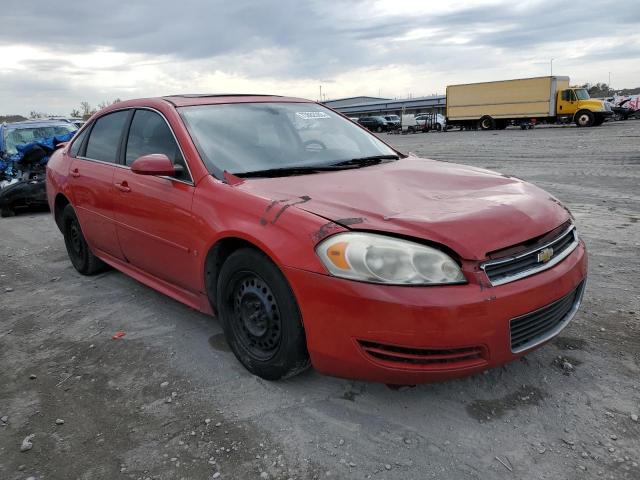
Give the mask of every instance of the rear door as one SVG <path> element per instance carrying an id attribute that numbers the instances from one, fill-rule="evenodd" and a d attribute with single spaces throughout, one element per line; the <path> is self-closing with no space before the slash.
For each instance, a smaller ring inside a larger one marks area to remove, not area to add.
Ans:
<path id="1" fill-rule="evenodd" d="M 147 109 L 137 109 L 133 115 L 123 147 L 123 168 L 116 169 L 114 183 L 116 190 L 115 201 L 117 232 L 121 248 L 127 261 L 144 271 L 177 286 L 194 292 L 198 291 L 199 283 L 202 273 L 198 271 L 200 261 L 194 248 L 198 232 L 198 226 L 191 214 L 192 201 L 195 188 L 185 159 L 172 131 L 164 117 L 156 111 Z M 130 165 L 141 156 L 154 153 L 166 154 L 178 166 L 182 168 L 182 173 L 174 178 L 134 174 L 130 169 Z"/>
<path id="2" fill-rule="evenodd" d="M 70 165 L 69 180 L 75 209 L 84 235 L 91 248 L 121 259 L 123 258 L 116 232 L 114 217 L 114 197 L 113 178 L 117 165 L 120 143 L 130 110 L 121 110 L 104 115 L 97 119 L 91 127 L 75 139 L 70 149 L 72 160 Z"/>

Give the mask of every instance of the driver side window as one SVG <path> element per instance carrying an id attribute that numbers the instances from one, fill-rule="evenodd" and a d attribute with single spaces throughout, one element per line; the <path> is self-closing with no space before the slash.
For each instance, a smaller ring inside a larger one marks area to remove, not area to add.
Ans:
<path id="1" fill-rule="evenodd" d="M 127 141 L 125 159 L 126 165 L 129 166 L 138 158 L 144 155 L 161 153 L 166 155 L 174 164 L 183 168 L 182 172 L 178 173 L 175 178 L 186 181 L 191 181 L 186 164 L 174 137 L 168 125 L 162 116 L 155 112 L 141 109 L 135 112 L 131 125 Z"/>

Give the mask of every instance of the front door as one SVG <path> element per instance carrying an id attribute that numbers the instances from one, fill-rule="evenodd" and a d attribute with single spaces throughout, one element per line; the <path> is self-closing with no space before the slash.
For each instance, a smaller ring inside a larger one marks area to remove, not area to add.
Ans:
<path id="1" fill-rule="evenodd" d="M 124 158 L 125 168 L 117 168 L 114 176 L 116 221 L 118 238 L 126 260 L 147 273 L 187 290 L 197 293 L 202 272 L 198 271 L 200 262 L 194 247 L 197 236 L 197 226 L 191 214 L 192 201 L 195 189 L 185 161 L 173 134 L 164 118 L 155 111 L 139 109 L 134 114 L 129 131 Z M 154 153 L 166 154 L 183 171 L 175 178 L 141 175 L 133 173 L 129 167 L 138 157 Z"/>
<path id="2" fill-rule="evenodd" d="M 572 89 L 561 90 L 558 94 L 557 111 L 557 115 L 569 115 L 573 116 L 577 110 L 577 99 L 575 93 Z"/>

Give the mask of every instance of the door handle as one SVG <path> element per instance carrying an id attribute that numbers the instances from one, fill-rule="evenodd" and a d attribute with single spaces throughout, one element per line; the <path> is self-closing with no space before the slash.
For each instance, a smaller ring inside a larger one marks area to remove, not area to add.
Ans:
<path id="1" fill-rule="evenodd" d="M 78 168 L 75 168 L 71 170 L 70 173 L 72 177 L 80 177 L 80 174 Z"/>
<path id="2" fill-rule="evenodd" d="M 115 183 L 116 188 L 122 192 L 127 193 L 131 191 L 131 189 L 126 181 L 121 181 L 123 182 L 119 182 Z"/>

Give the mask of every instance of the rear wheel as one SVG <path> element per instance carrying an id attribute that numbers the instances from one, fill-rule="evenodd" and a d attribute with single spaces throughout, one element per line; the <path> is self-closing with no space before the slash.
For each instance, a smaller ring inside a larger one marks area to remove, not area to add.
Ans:
<path id="1" fill-rule="evenodd" d="M 578 127 L 589 127 L 593 126 L 595 121 L 595 117 L 593 113 L 587 110 L 582 110 L 577 112 L 574 118 L 575 122 Z"/>
<path id="2" fill-rule="evenodd" d="M 232 350 L 240 362 L 252 373 L 268 380 L 276 380 L 292 376 L 305 370 L 310 364 L 300 312 L 292 291 L 283 275 L 274 263 L 260 252 L 250 248 L 243 248 L 232 253 L 222 267 L 218 281 L 217 304 L 226 338 Z"/>
<path id="3" fill-rule="evenodd" d="M 480 120 L 479 124 L 481 129 L 484 130 L 491 130 L 495 129 L 496 125 L 495 121 L 492 117 L 488 116 L 483 116 Z"/>
<path id="4" fill-rule="evenodd" d="M 92 275 L 98 273 L 106 268 L 106 264 L 96 257 L 91 251 L 85 239 L 73 207 L 69 204 L 64 209 L 61 217 L 63 234 L 67 251 L 72 264 L 77 271 L 84 275 Z"/>
<path id="5" fill-rule="evenodd" d="M 3 207 L 5 208 L 0 209 L 0 217 L 4 218 L 9 217 L 15 216 L 15 211 L 11 208 L 7 207 Z"/>
<path id="6" fill-rule="evenodd" d="M 380 133 L 383 132 L 383 128 L 382 126 L 378 126 L 376 129 L 376 132 Z"/>

